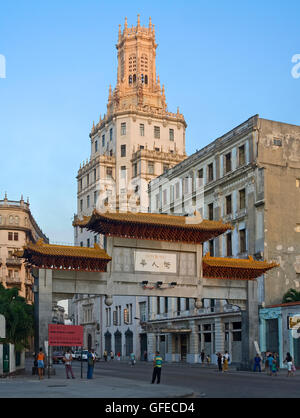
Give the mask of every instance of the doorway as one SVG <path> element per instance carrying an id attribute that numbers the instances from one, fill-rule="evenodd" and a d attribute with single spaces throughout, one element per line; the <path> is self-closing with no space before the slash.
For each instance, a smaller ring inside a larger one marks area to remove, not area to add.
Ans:
<path id="1" fill-rule="evenodd" d="M 187 334 L 181 334 L 180 337 L 180 347 L 181 361 L 186 361 L 187 357 L 187 352 L 188 338 Z"/>

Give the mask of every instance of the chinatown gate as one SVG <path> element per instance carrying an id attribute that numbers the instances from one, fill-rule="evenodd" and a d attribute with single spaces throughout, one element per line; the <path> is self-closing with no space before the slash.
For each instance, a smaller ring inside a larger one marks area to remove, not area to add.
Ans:
<path id="1" fill-rule="evenodd" d="M 42 346 L 48 338 L 48 324 L 52 322 L 52 305 L 55 301 L 71 298 L 77 294 L 105 295 L 105 302 L 108 306 L 112 304 L 112 296 L 151 296 L 195 298 L 195 309 L 201 309 L 203 298 L 233 301 L 243 307 L 243 326 L 246 330 L 247 344 L 242 346 L 246 364 L 255 354 L 253 341 L 258 341 L 258 306 L 256 296 L 256 278 L 278 264 L 261 261 L 254 261 L 251 257 L 243 259 L 212 257 L 207 253 L 203 258 L 202 249 L 203 243 L 218 236 L 231 229 L 232 225 L 217 221 L 202 220 L 199 214 L 193 217 L 187 217 L 161 214 L 116 212 L 99 213 L 95 210 L 91 217 L 86 217 L 82 220 L 77 219 L 73 225 L 104 235 L 105 239 L 105 250 L 96 245 L 92 248 L 51 245 L 40 241 L 35 244 L 28 244 L 20 256 L 30 264 L 35 278 L 36 306 L 38 319 L 37 346 Z M 198 341 L 190 341 L 190 354 L 198 357 Z M 150 347 L 149 352 L 154 352 L 156 348 Z"/>

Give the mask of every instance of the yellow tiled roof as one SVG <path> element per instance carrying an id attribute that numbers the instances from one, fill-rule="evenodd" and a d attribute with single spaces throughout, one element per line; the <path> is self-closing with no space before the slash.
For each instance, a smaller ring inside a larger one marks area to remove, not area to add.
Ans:
<path id="1" fill-rule="evenodd" d="M 248 269 L 253 269 L 264 270 L 280 266 L 274 262 L 260 261 L 254 260 L 252 256 L 249 256 L 248 259 L 237 259 L 233 258 L 215 257 L 211 257 L 209 252 L 203 258 L 203 262 L 210 266 L 215 267 L 239 268 Z"/>
<path id="2" fill-rule="evenodd" d="M 111 257 L 107 254 L 105 250 L 99 247 L 96 243 L 93 248 L 74 246 L 68 246 L 49 244 L 44 243 L 43 240 L 40 240 L 36 243 L 30 243 L 24 247 L 24 252 L 27 250 L 41 255 L 58 256 L 68 257 L 85 258 L 103 259 L 107 260 L 111 260 Z"/>
<path id="3" fill-rule="evenodd" d="M 195 223 L 192 223 L 193 218 L 191 217 L 179 216 L 166 214 L 125 212 L 107 212 L 101 213 L 94 210 L 91 217 L 84 217 L 83 220 L 77 220 L 72 224 L 75 226 L 87 227 L 94 220 L 101 218 L 109 221 L 113 221 L 125 223 L 150 224 L 164 227 L 164 226 L 198 230 L 213 230 L 220 229 L 225 231 L 229 229 L 233 229 L 232 225 L 226 224 L 221 221 L 202 220 L 198 223 L 195 217 Z"/>

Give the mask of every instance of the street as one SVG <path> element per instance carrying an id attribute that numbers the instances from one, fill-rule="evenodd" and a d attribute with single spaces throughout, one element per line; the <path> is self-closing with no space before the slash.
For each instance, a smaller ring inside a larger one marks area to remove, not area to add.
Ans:
<path id="1" fill-rule="evenodd" d="M 300 398 L 300 371 L 297 371 L 294 377 L 287 377 L 286 370 L 281 370 L 277 376 L 270 376 L 266 373 L 240 372 L 232 369 L 225 373 L 219 373 L 214 365 L 210 368 L 180 363 L 163 365 L 161 385 L 151 385 L 152 363 L 138 362 L 133 368 L 128 362 L 115 360 L 106 362 L 101 361 L 96 363 L 94 371 L 94 378 L 90 381 L 86 379 L 87 364 L 83 361 L 83 377 L 81 381 L 81 362 L 73 361 L 73 369 L 76 379 L 66 380 L 64 364 L 53 365 L 57 374 L 49 379 L 46 375 L 42 383 L 38 381 L 38 377 L 31 375 L 31 361 L 27 360 L 25 375 L 9 379 L 0 379 L 1 385 L 0 397 L 12 397 L 21 396 L 30 397 L 30 392 L 24 381 L 35 383 L 32 397 L 38 397 L 39 387 L 43 387 L 45 391 L 49 390 L 49 397 L 63 397 L 76 396 L 76 390 L 80 391 L 83 387 L 90 390 L 90 396 L 101 397 L 163 397 L 165 389 L 165 397 L 182 396 L 192 396 L 206 398 L 293 398 Z M 84 397 L 89 396 L 82 391 L 80 396 Z M 10 388 L 5 385 L 9 381 Z M 54 387 L 56 391 L 51 392 Z"/>

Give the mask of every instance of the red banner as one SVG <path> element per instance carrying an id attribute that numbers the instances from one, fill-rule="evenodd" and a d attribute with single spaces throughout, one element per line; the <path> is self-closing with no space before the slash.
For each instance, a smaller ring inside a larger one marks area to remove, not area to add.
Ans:
<path id="1" fill-rule="evenodd" d="M 66 346 L 70 347 L 77 346 L 83 346 L 83 326 L 64 325 L 52 324 L 48 324 L 48 336 L 49 346 Z"/>

